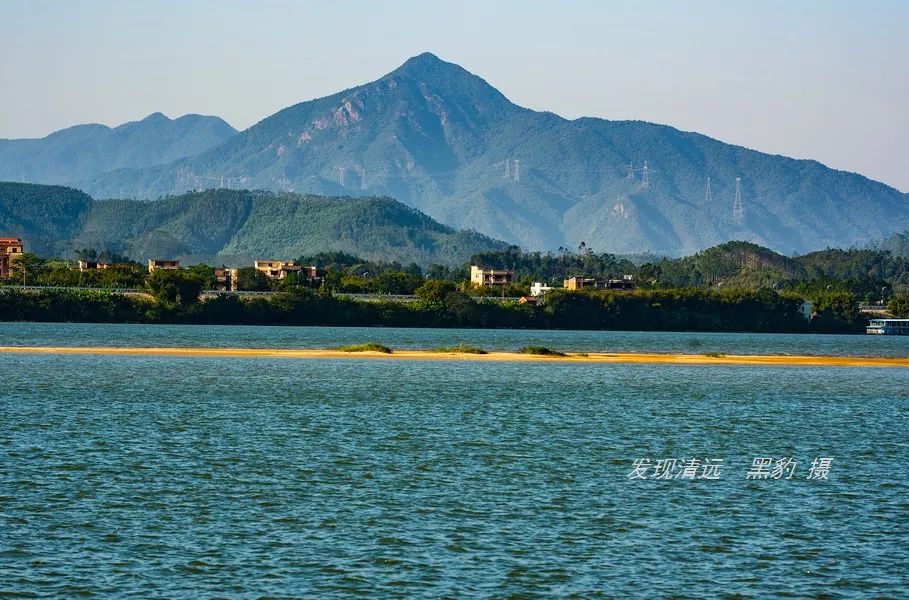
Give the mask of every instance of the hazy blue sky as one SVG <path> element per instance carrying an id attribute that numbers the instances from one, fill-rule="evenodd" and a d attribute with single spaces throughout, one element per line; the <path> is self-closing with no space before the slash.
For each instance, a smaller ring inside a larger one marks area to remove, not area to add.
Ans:
<path id="1" fill-rule="evenodd" d="M 114 125 L 160 111 L 172 117 L 190 112 L 220 115 L 240 130 L 288 105 L 376 79 L 415 54 L 428 50 L 481 76 L 518 104 L 570 117 L 587 116 L 660 122 L 772 153 L 816 159 L 836 168 L 857 171 L 909 192 L 909 1 L 703 1 L 687 2 L 525 1 L 443 2 L 366 1 L 326 2 L 187 0 L 172 1 L 0 0 L 0 137 L 36 137 L 76 123 L 95 122 Z"/>

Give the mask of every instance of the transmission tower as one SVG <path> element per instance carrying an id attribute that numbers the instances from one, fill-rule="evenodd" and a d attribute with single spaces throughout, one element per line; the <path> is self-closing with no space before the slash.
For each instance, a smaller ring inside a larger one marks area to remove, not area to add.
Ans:
<path id="1" fill-rule="evenodd" d="M 704 203 L 707 205 L 712 204 L 713 200 L 712 190 L 711 185 L 711 180 L 710 176 L 707 177 L 705 197 Z"/>
<path id="2" fill-rule="evenodd" d="M 646 190 L 651 188 L 650 187 L 649 170 L 647 161 L 644 161 L 642 172 L 642 189 Z"/>
<path id="3" fill-rule="evenodd" d="M 744 220 L 744 212 L 741 191 L 741 177 L 736 177 L 736 188 L 733 209 L 733 219 L 737 224 L 741 224 Z"/>
<path id="4" fill-rule="evenodd" d="M 345 179 L 346 167 L 336 167 L 339 171 L 339 182 L 341 187 L 345 187 Z"/>
<path id="5" fill-rule="evenodd" d="M 514 159 L 514 181 L 519 182 L 520 180 L 520 160 L 518 159 Z"/>
<path id="6" fill-rule="evenodd" d="M 635 178 L 635 171 L 634 167 L 633 162 L 628 165 L 627 166 L 628 171 L 627 175 L 627 179 L 634 180 Z"/>
<path id="7" fill-rule="evenodd" d="M 367 184 L 366 183 L 367 179 L 366 178 L 366 169 L 365 167 L 366 166 L 362 167 L 360 175 L 361 175 L 361 189 L 366 189 Z"/>
<path id="8" fill-rule="evenodd" d="M 510 159 L 506 159 L 505 162 L 505 168 L 504 177 L 505 179 L 509 179 L 511 178 L 510 167 Z"/>

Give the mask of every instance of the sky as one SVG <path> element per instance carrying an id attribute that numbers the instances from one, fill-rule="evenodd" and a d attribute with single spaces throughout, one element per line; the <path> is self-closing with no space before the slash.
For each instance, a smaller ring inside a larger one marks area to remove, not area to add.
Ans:
<path id="1" fill-rule="evenodd" d="M 484 78 L 517 104 L 571 118 L 585 116 L 658 122 L 770 153 L 818 160 L 834 168 L 858 172 L 909 193 L 909 1 L 714 0 L 629 2 L 604 0 L 411 2 L 399 0 L 337 2 L 201 0 L 0 0 L 0 138 L 40 137 L 69 125 L 92 122 L 115 125 L 161 111 L 172 118 L 189 113 L 217 115 L 241 130 L 287 106 L 375 80 L 415 55 L 427 50 Z"/>

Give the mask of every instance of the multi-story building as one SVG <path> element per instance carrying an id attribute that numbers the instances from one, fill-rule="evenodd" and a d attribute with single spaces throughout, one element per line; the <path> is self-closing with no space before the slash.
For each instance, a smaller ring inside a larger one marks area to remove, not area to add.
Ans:
<path id="1" fill-rule="evenodd" d="M 536 297 L 543 296 L 547 292 L 553 289 L 551 286 L 543 284 L 542 282 L 533 282 L 530 288 L 531 296 Z"/>
<path id="2" fill-rule="evenodd" d="M 470 270 L 470 278 L 471 284 L 479 286 L 502 286 L 514 283 L 514 272 L 510 270 L 485 269 L 476 265 L 471 265 Z"/>
<path id="3" fill-rule="evenodd" d="M 14 263 L 24 251 L 24 246 L 21 238 L 7 237 L 0 237 L 0 279 L 10 279 L 12 267 Z"/>
<path id="4" fill-rule="evenodd" d="M 622 279 L 605 279 L 589 278 L 578 276 L 572 277 L 564 280 L 564 289 L 573 291 L 585 289 L 596 290 L 631 290 L 635 289 L 635 283 L 632 275 L 624 275 Z"/>
<path id="5" fill-rule="evenodd" d="M 302 277 L 309 281 L 310 286 L 317 287 L 322 284 L 324 277 L 324 271 L 314 266 L 303 266 L 300 275 Z"/>
<path id="6" fill-rule="evenodd" d="M 101 270 L 110 268 L 110 263 L 94 260 L 78 260 L 78 267 L 80 272 L 95 270 Z"/>
<path id="7" fill-rule="evenodd" d="M 581 277 L 582 276 L 575 276 L 564 280 L 564 288 L 567 290 L 573 291 L 585 289 L 602 290 L 607 288 L 607 281 L 601 279 Z"/>
<path id="8" fill-rule="evenodd" d="M 160 259 L 150 259 L 148 262 L 148 272 L 151 273 L 157 270 L 176 270 L 180 268 L 180 260 Z"/>
<path id="9" fill-rule="evenodd" d="M 215 268 L 214 273 L 217 283 L 216 289 L 223 291 L 238 291 L 238 269 L 222 267 L 220 268 Z"/>
<path id="10" fill-rule="evenodd" d="M 324 276 L 323 271 L 314 266 L 299 265 L 294 261 L 268 260 L 259 260 L 254 262 L 255 269 L 263 273 L 271 279 L 278 280 L 282 280 L 294 273 L 297 278 L 297 282 L 301 284 L 307 283 L 311 286 L 315 287 L 321 284 Z"/>
<path id="11" fill-rule="evenodd" d="M 636 286 L 633 275 L 624 275 L 622 279 L 608 279 L 606 289 L 615 290 L 634 290 Z"/>
<path id="12" fill-rule="evenodd" d="M 258 260 L 254 262 L 254 268 L 263 273 L 271 279 L 278 280 L 284 280 L 289 274 L 298 273 L 302 271 L 302 267 L 294 261 L 270 260 Z"/>

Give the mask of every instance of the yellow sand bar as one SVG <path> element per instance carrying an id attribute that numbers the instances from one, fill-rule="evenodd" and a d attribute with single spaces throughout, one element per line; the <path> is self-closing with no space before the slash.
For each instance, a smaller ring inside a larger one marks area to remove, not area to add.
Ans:
<path id="1" fill-rule="evenodd" d="M 828 366 L 841 367 L 909 367 L 909 358 L 787 355 L 717 355 L 638 353 L 609 353 L 570 354 L 564 357 L 541 356 L 507 352 L 491 352 L 487 354 L 450 353 L 419 350 L 397 350 L 390 354 L 375 352 L 347 352 L 325 349 L 202 348 L 86 347 L 43 347 L 11 346 L 0 348 L 0 353 L 71 355 L 117 355 L 191 357 L 223 357 L 301 359 L 351 359 L 420 360 L 497 361 L 601 364 L 624 363 L 708 365 Z"/>

